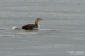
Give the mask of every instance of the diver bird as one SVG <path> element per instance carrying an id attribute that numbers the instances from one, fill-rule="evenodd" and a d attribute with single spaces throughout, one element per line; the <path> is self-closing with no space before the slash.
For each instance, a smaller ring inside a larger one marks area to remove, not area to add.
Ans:
<path id="1" fill-rule="evenodd" d="M 34 24 L 28 24 L 23 26 L 19 28 L 15 26 L 11 28 L 14 29 L 20 29 L 29 30 L 38 29 L 39 26 L 38 23 L 39 22 L 43 20 L 42 18 L 36 18 L 34 22 Z"/>

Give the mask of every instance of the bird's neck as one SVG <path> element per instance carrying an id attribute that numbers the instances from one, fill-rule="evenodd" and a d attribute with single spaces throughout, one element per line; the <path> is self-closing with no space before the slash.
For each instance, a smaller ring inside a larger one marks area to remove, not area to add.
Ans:
<path id="1" fill-rule="evenodd" d="M 35 20 L 35 25 L 38 25 L 38 20 Z"/>

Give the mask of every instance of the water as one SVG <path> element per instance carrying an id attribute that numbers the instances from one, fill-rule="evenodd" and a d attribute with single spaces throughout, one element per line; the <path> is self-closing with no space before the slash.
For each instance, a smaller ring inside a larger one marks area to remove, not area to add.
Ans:
<path id="1" fill-rule="evenodd" d="M 85 1 L 83 0 L 1 0 L 0 3 L 0 56 L 85 56 L 85 18 Z M 33 31 L 15 30 L 10 29 L 14 26 L 18 26 L 19 27 L 26 24 L 30 23 L 34 23 L 34 19 L 38 17 L 42 18 L 45 20 L 39 23 L 41 25 L 39 30 Z"/>

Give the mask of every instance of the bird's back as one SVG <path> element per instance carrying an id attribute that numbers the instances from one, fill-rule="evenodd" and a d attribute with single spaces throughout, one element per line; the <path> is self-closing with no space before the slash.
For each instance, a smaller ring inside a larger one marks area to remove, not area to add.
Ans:
<path id="1" fill-rule="evenodd" d="M 34 24 L 28 24 L 23 26 L 22 25 L 22 29 L 28 30 L 32 30 L 37 26 Z"/>

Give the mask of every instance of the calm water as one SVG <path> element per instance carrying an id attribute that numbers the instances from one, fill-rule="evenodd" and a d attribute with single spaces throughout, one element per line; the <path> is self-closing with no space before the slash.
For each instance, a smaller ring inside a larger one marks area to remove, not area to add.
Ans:
<path id="1" fill-rule="evenodd" d="M 85 1 L 83 0 L 0 0 L 0 56 L 85 56 Z M 26 24 L 30 23 L 34 23 L 34 19 L 38 17 L 42 18 L 45 20 L 39 23 L 41 25 L 40 30 L 33 31 L 15 30 L 10 29 L 14 26 L 18 26 L 18 27 L 23 25 Z"/>

